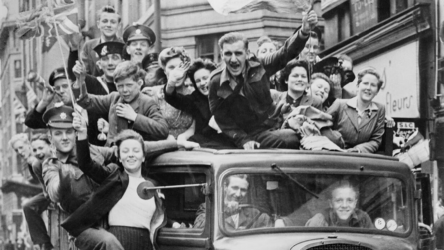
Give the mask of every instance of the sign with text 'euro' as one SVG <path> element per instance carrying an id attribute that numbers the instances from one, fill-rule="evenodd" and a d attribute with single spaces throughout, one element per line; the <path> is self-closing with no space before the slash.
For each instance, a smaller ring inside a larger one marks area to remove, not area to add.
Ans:
<path id="1" fill-rule="evenodd" d="M 418 53 L 418 41 L 415 41 L 396 48 L 355 65 L 353 71 L 357 74 L 362 70 L 369 68 L 374 68 L 381 76 L 384 82 L 379 92 L 373 101 L 384 104 L 386 109 L 386 115 L 396 118 L 420 118 L 419 107 L 420 100 L 419 97 L 419 91 L 420 85 L 419 76 Z M 344 87 L 349 92 L 356 93 L 356 88 L 357 78 L 355 82 L 351 83 Z"/>
<path id="2" fill-rule="evenodd" d="M 350 0 L 350 8 L 352 19 L 352 28 L 353 34 L 357 34 L 371 27 L 376 24 L 377 24 L 378 20 L 377 9 L 377 0 Z"/>

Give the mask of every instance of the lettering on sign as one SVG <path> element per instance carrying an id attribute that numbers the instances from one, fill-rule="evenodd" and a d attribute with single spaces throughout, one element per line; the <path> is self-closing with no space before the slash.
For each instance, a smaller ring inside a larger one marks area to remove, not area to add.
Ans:
<path id="1" fill-rule="evenodd" d="M 351 0 L 350 4 L 352 20 L 353 32 L 355 34 L 359 33 L 369 28 L 377 23 L 377 1 L 373 0 Z"/>
<path id="2" fill-rule="evenodd" d="M 396 48 L 355 65 L 353 71 L 357 74 L 361 71 L 368 68 L 373 68 L 380 74 L 383 81 L 384 82 L 375 98 L 372 100 L 385 105 L 386 115 L 396 118 L 420 118 L 419 107 L 419 68 L 417 56 L 418 52 L 418 42 L 415 41 Z M 356 96 L 357 79 L 352 83 L 348 84 L 343 88 L 349 93 L 354 93 Z"/>

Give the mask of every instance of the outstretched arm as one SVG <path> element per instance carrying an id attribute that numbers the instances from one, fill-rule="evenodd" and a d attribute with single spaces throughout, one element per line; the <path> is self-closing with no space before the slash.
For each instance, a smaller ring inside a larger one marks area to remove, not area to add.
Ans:
<path id="1" fill-rule="evenodd" d="M 96 182 L 99 183 L 103 182 L 109 175 L 113 169 L 108 167 L 103 164 L 99 164 L 91 159 L 89 145 L 87 135 L 87 128 L 85 119 L 77 113 L 73 113 L 73 126 L 77 133 L 77 139 L 76 144 L 78 163 L 78 167 L 87 175 Z"/>

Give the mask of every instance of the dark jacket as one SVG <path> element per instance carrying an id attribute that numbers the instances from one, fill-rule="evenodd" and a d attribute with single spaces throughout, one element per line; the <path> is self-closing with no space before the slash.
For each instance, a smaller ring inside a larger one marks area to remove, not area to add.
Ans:
<path id="1" fill-rule="evenodd" d="M 246 71 L 244 75 L 244 84 L 238 84 L 234 91 L 230 86 L 230 82 L 234 81 L 230 76 L 225 66 L 214 71 L 211 76 L 209 86 L 209 96 L 210 110 L 214 115 L 217 123 L 222 131 L 240 148 L 247 142 L 252 140 L 248 134 L 263 131 L 276 126 L 276 119 L 268 118 L 274 113 L 274 107 L 270 92 L 270 85 L 269 78 L 279 70 L 285 67 L 288 62 L 299 54 L 304 47 L 308 37 L 303 38 L 298 30 L 292 35 L 278 51 L 263 58 L 257 58 L 253 55 L 248 58 L 246 62 Z"/>
<path id="2" fill-rule="evenodd" d="M 191 114 L 195 121 L 196 126 L 195 129 L 195 134 L 188 140 L 198 142 L 201 147 L 220 148 L 235 148 L 235 145 L 223 134 L 218 134 L 218 132 L 209 126 L 209 122 L 212 116 L 208 101 L 208 97 L 200 93 L 200 92 L 195 85 L 195 90 L 189 95 L 178 94 L 175 89 L 172 94 L 167 94 L 164 88 L 165 97 L 165 101 L 175 108 Z"/>
<path id="3" fill-rule="evenodd" d="M 146 95 L 141 93 L 129 104 L 138 115 L 135 121 L 131 122 L 124 118 L 117 116 L 116 108 L 119 103 L 124 103 L 118 92 L 113 92 L 105 96 L 100 96 L 88 94 L 83 96 L 78 100 L 78 104 L 90 112 L 94 112 L 101 116 L 107 116 L 109 123 L 109 131 L 107 141 L 107 145 L 110 145 L 113 141 L 115 136 L 121 131 L 125 129 L 132 129 L 141 134 L 145 141 L 149 141 L 166 139 L 168 135 L 168 126 L 160 111 L 159 107 L 154 100 Z"/>
<path id="4" fill-rule="evenodd" d="M 107 215 L 116 204 L 123 196 L 128 186 L 129 180 L 128 174 L 124 171 L 122 166 L 118 166 L 115 164 L 106 165 L 97 163 L 91 159 L 88 146 L 87 140 L 77 141 L 77 149 L 79 157 L 79 165 L 81 170 L 88 176 L 100 185 L 88 201 L 87 201 L 73 213 L 62 223 L 62 227 L 66 229 L 72 236 L 77 236 L 85 230 L 98 224 L 102 218 Z M 162 201 L 155 191 L 156 210 L 153 216 L 151 224 L 151 239 L 155 244 L 154 240 L 158 229 L 166 224 L 166 220 L 165 211 L 163 207 Z M 167 151 L 177 149 L 177 145 L 176 141 L 163 141 L 161 142 L 149 142 L 147 146 L 151 152 L 146 152 L 145 155 L 148 158 L 155 154 L 160 154 Z"/>

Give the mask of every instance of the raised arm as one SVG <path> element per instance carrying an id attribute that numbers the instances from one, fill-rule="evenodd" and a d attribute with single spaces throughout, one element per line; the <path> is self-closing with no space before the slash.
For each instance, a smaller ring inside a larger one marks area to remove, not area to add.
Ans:
<path id="1" fill-rule="evenodd" d="M 79 168 L 89 177 L 99 184 L 103 182 L 110 174 L 113 170 L 105 165 L 93 161 L 90 155 L 89 143 L 88 142 L 86 121 L 77 113 L 73 113 L 73 126 L 77 131 L 77 139 L 76 144 L 78 163 Z"/>
<path id="2" fill-rule="evenodd" d="M 318 21 L 317 15 L 313 10 L 308 13 L 303 15 L 302 22 L 302 26 L 287 39 L 282 47 L 277 51 L 271 54 L 259 59 L 267 72 L 270 76 L 274 74 L 279 70 L 285 67 L 288 62 L 293 59 L 297 57 L 303 49 L 309 37 L 309 33 L 316 25 Z"/>

